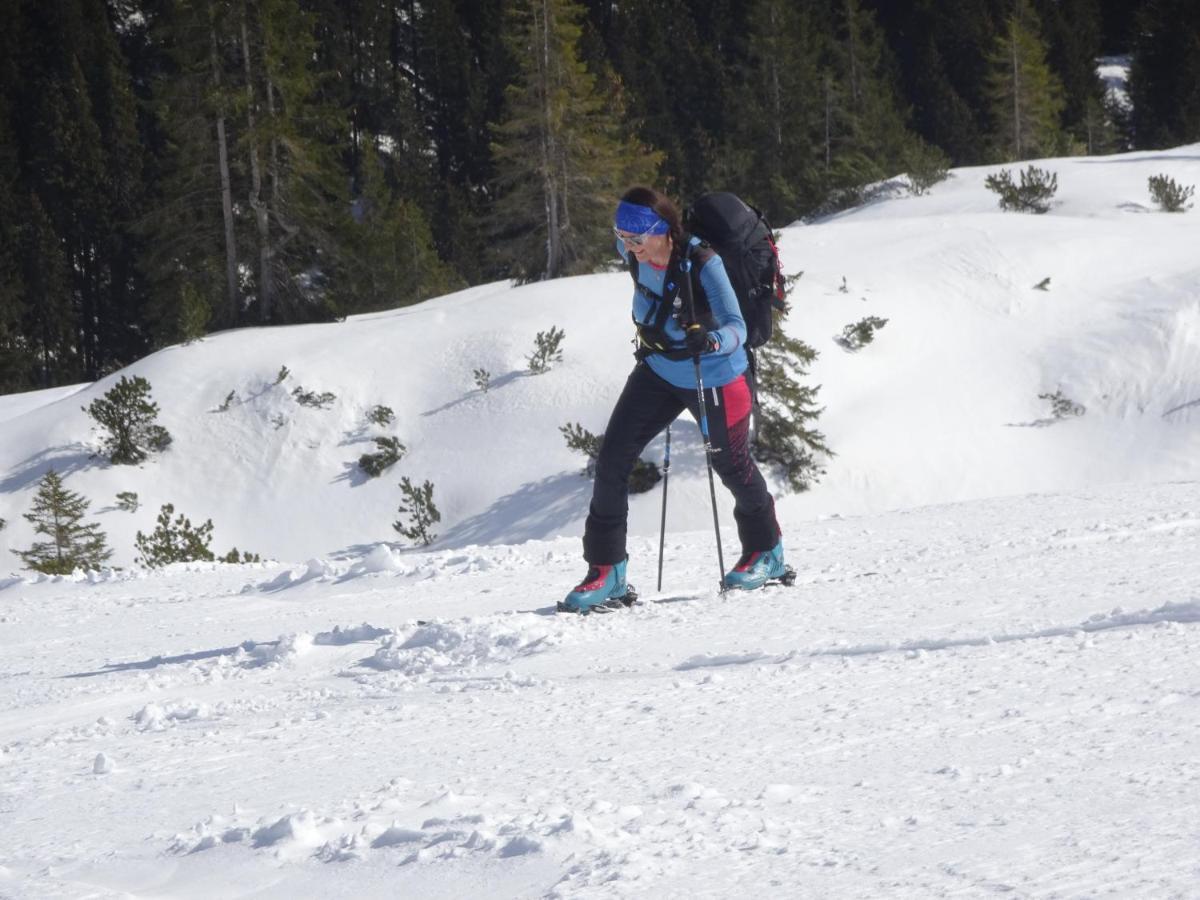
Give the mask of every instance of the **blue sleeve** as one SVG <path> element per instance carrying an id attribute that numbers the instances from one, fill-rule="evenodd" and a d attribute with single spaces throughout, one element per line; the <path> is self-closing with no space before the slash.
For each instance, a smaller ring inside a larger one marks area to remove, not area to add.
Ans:
<path id="1" fill-rule="evenodd" d="M 713 317 L 719 327 L 717 331 L 711 332 L 717 339 L 718 345 L 714 352 L 724 355 L 730 355 L 745 343 L 747 331 L 737 298 L 719 255 L 713 255 L 700 271 L 700 280 L 708 299 Z"/>

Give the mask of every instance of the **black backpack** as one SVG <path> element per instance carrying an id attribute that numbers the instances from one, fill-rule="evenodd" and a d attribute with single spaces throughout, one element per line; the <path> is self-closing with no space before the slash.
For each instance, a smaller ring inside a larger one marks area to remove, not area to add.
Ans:
<path id="1" fill-rule="evenodd" d="M 784 276 L 770 226 L 760 212 L 732 193 L 715 191 L 698 197 L 684 213 L 684 230 L 699 238 L 720 256 L 739 302 L 740 309 L 747 328 L 747 347 L 753 349 L 766 343 L 771 337 L 773 326 L 773 311 L 787 312 Z"/>
<path id="2" fill-rule="evenodd" d="M 690 281 L 696 304 L 697 320 L 707 329 L 716 329 L 700 279 L 700 272 L 714 253 L 720 255 L 738 302 L 747 330 L 746 350 L 750 351 L 766 343 L 772 335 L 774 309 L 786 313 L 784 277 L 771 230 L 761 213 L 732 193 L 716 192 L 703 195 L 684 211 L 684 231 L 700 239 L 700 248 L 689 248 L 688 256 L 692 263 Z M 677 297 L 679 274 L 674 262 L 668 275 L 666 297 L 655 294 L 638 281 L 639 264 L 632 254 L 628 257 L 628 269 L 636 289 L 657 305 L 658 312 L 653 322 L 637 322 L 639 341 L 638 358 L 657 353 L 673 359 L 689 358 L 687 351 L 673 346 L 663 329 L 669 316 L 681 317 L 687 314 Z M 755 364 L 751 353 L 750 364 Z"/>

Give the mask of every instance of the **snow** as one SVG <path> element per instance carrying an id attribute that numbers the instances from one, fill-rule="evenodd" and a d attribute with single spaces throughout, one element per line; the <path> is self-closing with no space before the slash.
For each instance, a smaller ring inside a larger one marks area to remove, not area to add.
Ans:
<path id="1" fill-rule="evenodd" d="M 689 425 L 676 428 L 663 593 L 653 592 L 660 494 L 633 500 L 630 575 L 646 601 L 625 612 L 582 618 L 554 615 L 553 604 L 582 574 L 578 541 L 590 486 L 557 429 L 571 420 L 599 432 L 628 368 L 627 276 L 616 273 L 521 287 L 492 284 L 419 305 L 329 325 L 232 332 L 161 352 L 124 371 L 149 378 L 175 444 L 140 467 L 111 467 L 96 459 L 83 407 L 114 381 L 0 399 L 0 516 L 6 519 L 0 605 L 0 897 L 485 897 L 974 896 L 1193 896 L 1199 882 L 1200 734 L 1200 435 L 1200 218 L 1153 211 L 1145 178 L 1163 171 L 1185 185 L 1200 181 L 1200 146 L 1106 158 L 1039 161 L 1060 174 L 1055 208 L 1041 218 L 1000 212 L 982 180 L 998 167 L 959 170 L 924 197 L 896 196 L 783 234 L 781 252 L 791 271 L 805 270 L 786 329 L 818 347 L 823 429 L 838 454 L 813 492 L 779 497 L 794 587 L 719 597 L 702 453 Z M 123 569 L 49 577 L 22 571 L 13 552 L 33 539 L 21 515 L 50 464 L 92 502 Z M 261 552 L 262 564 L 186 563 L 151 571 L 133 566 L 133 532 L 150 529 L 163 502 L 215 527 L 214 549 Z M 428 549 L 405 548 L 393 530 L 400 475 L 435 482 L 443 537 Z M 353 463 L 383 432 L 400 437 L 410 453 L 381 479 L 362 479 Z M 541 377 L 522 374 L 535 332 L 564 327 L 565 359 Z M 870 346 L 848 354 L 832 338 L 865 314 L 889 319 Z M 1057 421 L 1037 395 L 1061 390 L 1087 414 Z M 297 406 L 295 386 L 338 395 L 327 411 Z M 382 402 L 397 413 L 387 430 L 366 424 L 366 411 Z M 110 498 L 137 490 L 138 512 L 118 512 Z M 472 385 L 477 366 L 494 373 L 486 395 Z M 733 519 L 723 506 L 727 560 Z"/>

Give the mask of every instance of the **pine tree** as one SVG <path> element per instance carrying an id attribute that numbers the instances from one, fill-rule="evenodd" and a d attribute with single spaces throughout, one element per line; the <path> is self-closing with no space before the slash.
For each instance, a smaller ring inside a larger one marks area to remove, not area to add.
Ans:
<path id="1" fill-rule="evenodd" d="M 52 468 L 42 478 L 30 512 L 23 515 L 35 527 L 35 533 L 47 536 L 50 540 L 34 543 L 30 550 L 17 552 L 27 567 L 46 574 L 67 575 L 78 569 L 96 569 L 112 555 L 103 532 L 98 524 L 83 525 L 81 521 L 90 503 L 80 495 L 65 488 L 60 476 Z"/>
<path id="2" fill-rule="evenodd" d="M 858 0 L 838 0 L 834 5 L 832 37 L 828 43 L 820 94 L 824 116 L 822 146 L 825 185 L 835 205 L 856 200 L 862 187 L 903 169 L 905 160 L 914 145 L 914 137 L 907 127 L 907 114 L 897 91 L 898 80 L 893 62 L 882 33 L 869 10 Z"/>
<path id="3" fill-rule="evenodd" d="M 237 37 L 243 71 L 242 136 L 239 149 L 251 175 L 246 195 L 253 225 L 257 318 L 263 322 L 290 322 L 330 318 L 335 302 L 325 283 L 344 250 L 339 239 L 349 203 L 333 153 L 341 126 L 334 108 L 323 101 L 317 87 L 313 17 L 295 0 L 242 0 L 236 12 Z M 323 255 L 332 259 L 327 268 L 318 261 Z"/>
<path id="4" fill-rule="evenodd" d="M 520 65 L 518 77 L 506 90 L 506 115 L 496 127 L 497 140 L 493 147 L 497 165 L 499 195 L 492 215 L 501 255 L 511 260 L 511 272 L 523 281 L 589 271 L 611 249 L 611 215 L 618 195 L 631 183 L 653 181 L 659 158 L 625 136 L 624 110 L 619 89 L 605 95 L 579 58 L 581 10 L 570 0 L 521 0 L 513 4 L 506 24 L 509 49 Z"/>
<path id="5" fill-rule="evenodd" d="M 231 4 L 226 0 L 184 0 L 165 4 L 161 14 L 151 21 L 144 54 L 157 56 L 146 75 L 149 109 L 154 113 L 154 126 L 163 134 L 156 162 L 156 194 L 138 228 L 149 246 L 142 266 L 152 285 L 147 318 L 156 345 L 165 345 L 186 339 L 177 308 L 180 297 L 191 297 L 209 308 L 212 328 L 228 328 L 240 323 L 245 302 L 240 273 L 243 219 L 234 203 L 234 191 L 240 189 L 239 173 L 233 164 L 236 137 L 234 111 L 240 96 L 236 93 L 236 45 L 233 37 Z"/>
<path id="6" fill-rule="evenodd" d="M 459 288 L 461 283 L 437 255 L 430 226 L 419 204 L 405 197 L 397 185 L 396 162 L 389 153 L 378 152 L 372 145 L 376 142 L 371 135 L 363 135 L 366 146 L 363 153 L 360 195 L 353 223 L 347 232 L 355 237 L 349 243 L 352 262 L 343 273 L 345 299 L 340 306 L 348 312 L 364 312 L 406 305 Z"/>
<path id="7" fill-rule="evenodd" d="M 1191 0 L 1147 0 L 1138 12 L 1129 87 L 1132 106 L 1132 126 L 1136 148 L 1157 149 L 1200 141 L 1200 6 Z"/>
<path id="8" fill-rule="evenodd" d="M 820 100 L 821 77 L 817 67 L 822 42 L 815 17 L 808 8 L 782 0 L 757 0 L 750 13 L 744 77 L 734 91 L 733 106 L 741 111 L 740 126 L 735 133 L 744 143 L 746 167 L 733 179 L 739 193 L 760 208 L 772 221 L 785 222 L 818 205 L 823 198 L 823 184 L 813 163 L 819 157 L 824 112 Z"/>
<path id="9" fill-rule="evenodd" d="M 488 199 L 487 187 L 494 180 L 490 123 L 499 120 L 503 107 L 503 87 L 511 79 L 504 69 L 513 63 L 504 55 L 501 40 L 503 5 L 499 0 L 466 3 L 461 0 L 445 0 L 422 7 L 416 25 L 418 95 L 423 98 L 421 113 L 435 159 L 432 199 L 436 215 L 429 216 L 439 254 L 469 281 L 479 281 L 491 273 L 478 249 L 485 240 L 481 224 Z"/>
<path id="10" fill-rule="evenodd" d="M 1104 111 L 1104 86 L 1097 72 L 1096 62 L 1101 53 L 1101 25 L 1099 0 L 1039 0 L 1040 13 L 1048 48 L 1047 63 L 1061 80 L 1063 87 L 1062 121 L 1070 140 L 1070 146 L 1061 146 L 1061 152 L 1104 153 L 1112 148 L 1114 134 Z"/>
<path id="11" fill-rule="evenodd" d="M 134 265 L 139 249 L 130 229 L 142 195 L 141 153 L 129 80 L 103 0 L 70 0 L 60 3 L 23 5 L 14 27 L 20 29 L 22 77 L 16 100 L 20 118 L 21 168 L 24 187 L 36 194 L 67 261 L 76 351 L 85 376 L 91 379 L 139 355 L 144 348 L 137 320 L 142 291 Z"/>
<path id="12" fill-rule="evenodd" d="M 756 411 L 756 437 L 752 453 L 759 462 L 779 466 L 790 487 L 797 492 L 807 491 L 822 475 L 821 458 L 834 455 L 826 443 L 824 435 L 812 426 L 822 411 L 815 405 L 820 388 L 803 384 L 802 380 L 817 354 L 815 350 L 800 340 L 787 336 L 777 322 L 770 341 L 756 350 L 756 384 L 759 405 Z"/>
<path id="13" fill-rule="evenodd" d="M 1016 0 L 1014 11 L 1007 19 L 989 57 L 989 96 L 995 129 L 994 140 L 1004 161 L 1015 161 L 1053 154 L 1058 146 L 1061 132 L 1060 116 L 1064 106 L 1062 83 L 1047 64 L 1047 49 L 1040 32 L 1040 23 L 1028 0 Z"/>

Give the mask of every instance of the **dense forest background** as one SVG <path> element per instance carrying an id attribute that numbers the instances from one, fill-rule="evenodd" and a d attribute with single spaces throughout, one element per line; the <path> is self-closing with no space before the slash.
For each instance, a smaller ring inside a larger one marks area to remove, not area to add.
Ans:
<path id="1" fill-rule="evenodd" d="M 531 280 L 589 271 L 613 253 L 609 220 L 616 196 L 632 182 L 655 182 L 682 200 L 709 189 L 733 189 L 764 210 L 777 225 L 856 203 L 870 184 L 920 165 L 992 163 L 1055 155 L 1096 154 L 1200 142 L 1200 2 L 1181 0 L 436 0 L 0 0 L 0 393 L 93 380 L 165 345 L 236 326 L 320 321 L 410 303 L 469 284 L 505 277 Z M 1130 56 L 1129 107 L 1112 102 L 1095 72 L 1099 56 Z"/>

